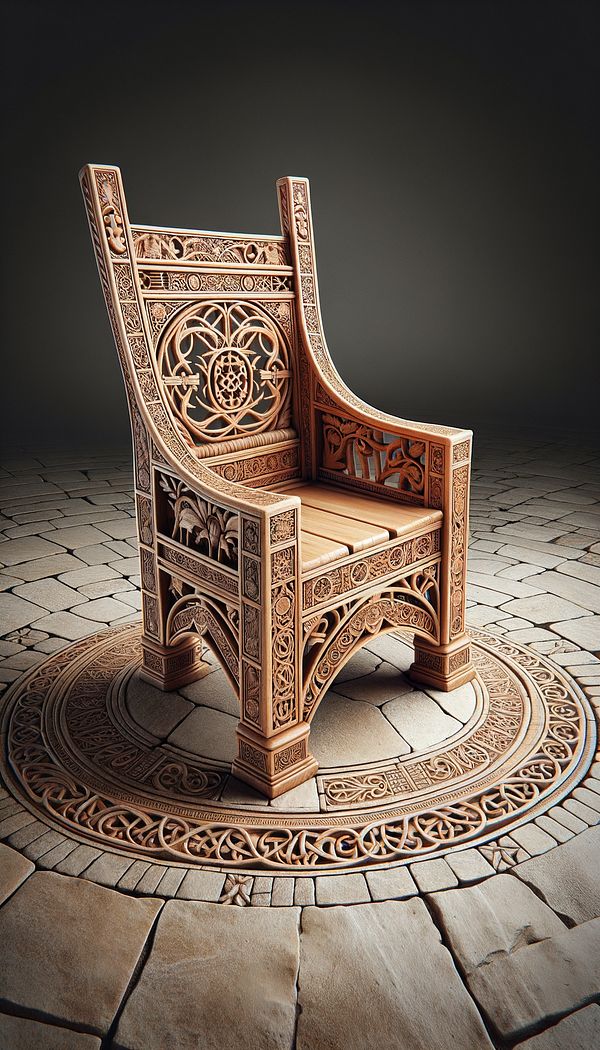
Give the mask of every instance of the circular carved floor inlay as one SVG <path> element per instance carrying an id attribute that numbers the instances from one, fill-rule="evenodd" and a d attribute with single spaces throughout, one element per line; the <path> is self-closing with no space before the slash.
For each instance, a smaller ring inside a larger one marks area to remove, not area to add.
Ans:
<path id="1" fill-rule="evenodd" d="M 219 669 L 178 693 L 163 694 L 139 680 L 140 634 L 138 626 L 126 625 L 83 639 L 37 666 L 8 692 L 4 714 L 4 776 L 11 790 L 40 818 L 73 837 L 148 860 L 200 867 L 278 873 L 331 873 L 403 864 L 489 841 L 543 812 L 572 790 L 589 767 L 595 744 L 595 722 L 590 706 L 570 677 L 539 654 L 482 631 L 472 631 L 477 679 L 452 695 L 411 686 L 401 671 L 408 665 L 406 644 L 394 635 L 386 636 L 384 657 L 363 650 L 335 684 L 316 715 L 310 742 L 320 765 L 318 778 L 270 804 L 229 774 L 235 743 L 235 702 Z"/>

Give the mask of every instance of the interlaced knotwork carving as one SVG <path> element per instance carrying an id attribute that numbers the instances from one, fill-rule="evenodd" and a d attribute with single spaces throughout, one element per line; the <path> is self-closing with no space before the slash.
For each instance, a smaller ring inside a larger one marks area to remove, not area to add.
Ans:
<path id="1" fill-rule="evenodd" d="M 294 625 L 295 603 L 295 581 L 291 580 L 272 589 L 272 603 L 273 617 L 272 636 L 273 658 L 273 728 L 282 728 L 295 718 L 295 638 Z"/>
<path id="2" fill-rule="evenodd" d="M 467 514 L 469 466 L 465 465 L 454 469 L 452 478 L 451 539 L 450 571 L 451 583 L 451 637 L 459 635 L 464 629 L 467 541 Z"/>
<path id="3" fill-rule="evenodd" d="M 406 780 L 414 780 L 415 765 L 421 765 L 429 787 L 441 784 L 441 789 L 416 802 L 384 806 L 390 790 L 404 791 L 397 767 L 384 774 L 358 771 L 352 778 L 327 777 L 331 801 L 339 812 L 293 815 L 208 803 L 200 805 L 200 798 L 213 798 L 223 784 L 218 771 L 192 767 L 158 746 L 143 747 L 121 734 L 106 705 L 111 684 L 139 654 L 139 629 L 128 625 L 81 641 L 55 655 L 13 687 L 6 710 L 6 738 L 9 767 L 2 770 L 9 783 L 16 783 L 42 820 L 48 817 L 78 836 L 109 848 L 160 859 L 232 869 L 329 870 L 415 861 L 455 847 L 496 839 L 528 816 L 532 818 L 572 791 L 592 760 L 596 743 L 592 710 L 561 672 L 536 653 L 528 652 L 493 636 L 474 631 L 476 650 L 481 653 L 480 639 L 485 640 L 484 659 L 475 658 L 489 690 L 491 713 L 497 712 L 496 727 L 505 721 L 505 737 L 516 740 L 502 777 L 483 767 L 481 775 L 446 793 L 444 764 L 438 759 L 411 757 L 402 765 Z M 526 680 L 534 708 L 529 721 L 539 729 L 533 736 L 513 729 L 524 709 L 520 680 Z M 155 794 L 166 782 L 192 796 L 193 806 Z M 375 802 L 375 809 L 351 812 L 352 802 Z M 265 768 L 265 755 L 253 748 L 253 761 Z M 475 751 L 464 769 L 480 767 Z M 491 681 L 487 676 L 493 661 L 498 666 Z M 282 749 L 281 763 L 289 757 Z M 499 851 L 497 840 L 489 848 Z"/>
<path id="4" fill-rule="evenodd" d="M 166 494 L 173 514 L 172 537 L 187 546 L 195 546 L 208 557 L 227 565 L 236 568 L 238 563 L 239 518 L 237 513 L 208 502 L 189 490 L 185 484 L 167 475 L 159 474 L 159 485 Z"/>
<path id="5" fill-rule="evenodd" d="M 272 319 L 254 303 L 242 302 L 223 303 L 209 302 L 187 307 L 172 320 L 160 341 L 157 356 L 166 394 L 174 414 L 194 437 L 206 442 L 215 442 L 238 436 L 257 434 L 269 429 L 284 428 L 290 424 L 291 385 L 289 349 L 282 333 Z"/>
<path id="6" fill-rule="evenodd" d="M 424 492 L 426 442 L 391 435 L 359 423 L 352 419 L 326 414 L 322 415 L 323 453 L 323 468 L 328 471 L 338 472 L 352 478 L 363 479 L 379 485 L 393 486 L 404 492 L 423 498 Z"/>

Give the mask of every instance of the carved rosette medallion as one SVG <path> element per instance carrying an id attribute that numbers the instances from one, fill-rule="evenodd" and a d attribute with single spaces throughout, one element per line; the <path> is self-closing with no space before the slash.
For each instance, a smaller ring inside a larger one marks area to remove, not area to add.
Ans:
<path id="1" fill-rule="evenodd" d="M 272 318 L 254 302 L 205 302 L 183 307 L 166 329 L 158 344 L 157 360 L 167 396 L 174 415 L 195 439 L 205 442 L 218 442 L 234 437 L 258 434 L 270 429 L 287 427 L 290 423 L 291 387 L 290 350 L 282 332 Z"/>

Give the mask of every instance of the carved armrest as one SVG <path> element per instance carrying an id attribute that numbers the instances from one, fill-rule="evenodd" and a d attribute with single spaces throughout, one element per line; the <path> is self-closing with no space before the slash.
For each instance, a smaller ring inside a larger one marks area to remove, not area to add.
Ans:
<path id="1" fill-rule="evenodd" d="M 468 476 L 472 431 L 405 420 L 379 411 L 366 403 L 349 390 L 335 369 L 326 344 L 320 309 L 309 186 L 306 179 L 288 177 L 278 182 L 282 228 L 289 238 L 297 293 L 299 330 L 303 350 L 299 363 L 304 395 L 304 444 L 311 449 L 313 474 L 351 486 L 436 508 L 450 506 L 454 467 L 463 465 Z"/>
<path id="2" fill-rule="evenodd" d="M 327 480 L 336 480 L 353 488 L 370 489 L 406 502 L 424 504 L 433 508 L 443 508 L 449 504 L 452 471 L 459 464 L 465 465 L 468 474 L 471 454 L 472 431 L 409 421 L 379 411 L 357 397 L 348 389 L 332 367 L 328 382 L 314 360 L 316 377 L 313 403 L 314 421 L 320 439 L 316 446 L 320 450 L 317 471 Z"/>

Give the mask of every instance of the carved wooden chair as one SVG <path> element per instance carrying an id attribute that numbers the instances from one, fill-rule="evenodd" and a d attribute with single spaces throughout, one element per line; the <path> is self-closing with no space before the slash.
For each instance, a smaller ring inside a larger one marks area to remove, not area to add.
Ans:
<path id="1" fill-rule="evenodd" d="M 143 604 L 143 676 L 166 691 L 197 679 L 204 672 L 202 638 L 216 654 L 240 699 L 236 775 L 272 798 L 313 776 L 318 766 L 309 749 L 310 723 L 327 688 L 356 649 L 380 632 L 403 628 L 416 638 L 412 679 L 449 691 L 474 677 L 465 622 L 465 597 L 471 431 L 410 422 L 380 413 L 352 394 L 337 375 L 326 346 L 320 314 L 308 181 L 289 177 L 277 182 L 282 236 L 258 236 L 188 231 L 130 224 L 118 167 L 87 165 L 80 174 L 106 304 L 125 380 L 132 426 Z"/>

